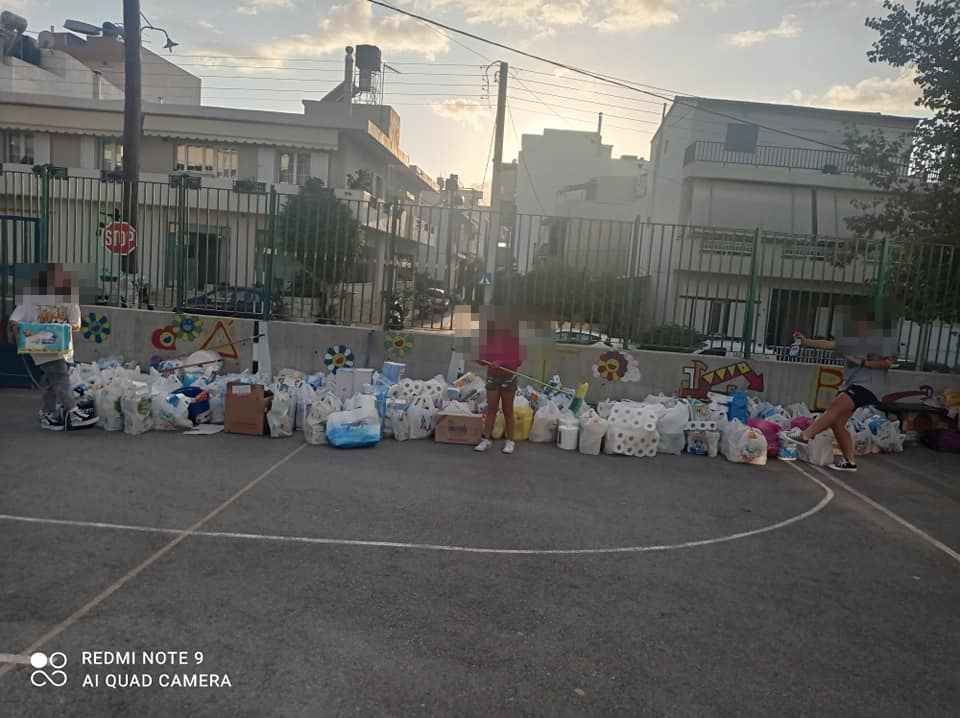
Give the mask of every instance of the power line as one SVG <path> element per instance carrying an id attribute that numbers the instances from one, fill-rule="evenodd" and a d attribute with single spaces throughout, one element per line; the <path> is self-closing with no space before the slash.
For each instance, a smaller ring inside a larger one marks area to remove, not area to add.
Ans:
<path id="1" fill-rule="evenodd" d="M 629 84 L 614 78 L 521 50 L 516 48 L 439 22 L 393 6 L 380 0 L 366 0 L 371 3 L 403 15 L 409 16 L 481 42 L 548 64 L 627 89 L 681 105 L 690 107 L 741 123 L 751 124 L 762 129 L 840 151 L 846 151 L 846 149 L 823 141 L 807 137 L 785 130 L 749 121 L 731 114 L 707 108 L 676 98 L 670 98 L 652 91 L 635 86 L 640 83 Z"/>

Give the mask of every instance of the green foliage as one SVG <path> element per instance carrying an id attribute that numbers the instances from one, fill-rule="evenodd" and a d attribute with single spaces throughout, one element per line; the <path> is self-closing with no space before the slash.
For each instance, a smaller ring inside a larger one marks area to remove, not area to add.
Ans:
<path id="1" fill-rule="evenodd" d="M 669 351 L 686 351 L 692 348 L 699 348 L 707 337 L 690 327 L 678 324 L 667 323 L 649 329 L 643 332 L 638 336 L 634 347 L 641 349 L 655 349 Z"/>
<path id="2" fill-rule="evenodd" d="M 862 215 L 848 219 L 848 227 L 860 238 L 887 237 L 889 244 L 884 284 L 888 297 L 904 306 L 905 318 L 923 322 L 937 318 L 947 321 L 960 320 L 960 304 L 955 297 L 960 281 L 960 4 L 955 0 L 918 0 L 913 12 L 897 1 L 885 0 L 886 16 L 867 18 L 866 25 L 880 34 L 867 54 L 869 60 L 916 71 L 915 81 L 921 93 L 917 105 L 931 112 L 932 116 L 919 122 L 912 138 L 893 138 L 851 131 L 845 144 L 856 157 L 858 174 L 884 193 L 875 200 L 858 202 Z"/>
<path id="3" fill-rule="evenodd" d="M 276 256 L 295 266 L 290 293 L 302 296 L 327 296 L 330 292 L 330 285 L 349 280 L 349 276 L 354 270 L 363 248 L 363 244 L 355 208 L 337 200 L 332 190 L 327 189 L 320 179 L 308 179 L 298 195 L 290 195 L 279 210 L 275 219 L 274 248 Z"/>

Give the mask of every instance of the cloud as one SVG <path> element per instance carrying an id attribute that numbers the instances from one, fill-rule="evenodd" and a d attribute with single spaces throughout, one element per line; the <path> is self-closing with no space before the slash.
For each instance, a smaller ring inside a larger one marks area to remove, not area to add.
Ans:
<path id="1" fill-rule="evenodd" d="M 205 20 L 200 20 L 196 23 L 201 27 L 209 32 L 219 35 L 223 35 L 223 31 L 213 24 Z"/>
<path id="2" fill-rule="evenodd" d="M 740 48 L 751 47 L 763 43 L 772 38 L 794 38 L 800 35 L 802 31 L 796 15 L 785 15 L 778 26 L 762 30 L 748 30 L 726 35 L 725 40 L 726 44 Z"/>
<path id="3" fill-rule="evenodd" d="M 293 8 L 293 0 L 244 0 L 236 10 L 239 14 L 250 15 L 257 15 L 260 10 L 266 10 L 289 9 Z"/>
<path id="4" fill-rule="evenodd" d="M 460 98 L 451 98 L 440 102 L 433 103 L 431 107 L 434 114 L 465 124 L 475 130 L 479 130 L 484 121 L 489 119 L 491 111 L 487 106 L 468 99 Z"/>
<path id="5" fill-rule="evenodd" d="M 449 51 L 449 40 L 445 35 L 417 21 L 394 14 L 381 17 L 374 17 L 371 5 L 363 0 L 348 0 L 343 4 L 332 6 L 327 16 L 320 21 L 316 32 L 298 34 L 258 45 L 256 49 L 257 54 L 265 58 L 316 57 L 334 53 L 342 53 L 345 46 L 367 43 L 376 45 L 388 52 L 410 52 L 432 59 Z"/>
<path id="6" fill-rule="evenodd" d="M 920 95 L 920 90 L 914 83 L 915 72 L 907 68 L 894 78 L 868 77 L 852 85 L 842 84 L 834 85 L 820 95 L 813 94 L 807 95 L 796 89 L 787 96 L 786 101 L 792 104 L 822 107 L 845 110 L 871 111 L 895 114 L 917 115 L 925 112 L 922 108 L 918 108 L 914 103 Z"/>
<path id="7" fill-rule="evenodd" d="M 643 29 L 675 23 L 680 18 L 675 10 L 675 0 L 606 0 L 601 19 L 594 23 L 594 27 L 605 32 L 619 32 Z"/>
<path id="8" fill-rule="evenodd" d="M 459 10 L 468 24 L 488 24 L 506 27 L 533 29 L 542 34 L 548 34 L 556 28 L 588 24 L 604 31 L 613 32 L 634 30 L 673 23 L 679 20 L 674 8 L 679 0 L 503 0 L 499 2 L 487 0 L 405 0 L 405 4 L 412 5 L 416 8 L 431 11 Z"/>

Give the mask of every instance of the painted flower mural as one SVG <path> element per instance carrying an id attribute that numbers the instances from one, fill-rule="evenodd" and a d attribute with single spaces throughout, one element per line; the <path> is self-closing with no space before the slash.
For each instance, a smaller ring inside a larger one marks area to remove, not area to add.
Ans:
<path id="1" fill-rule="evenodd" d="M 354 355 L 351 348 L 345 345 L 335 345 L 328 348 L 323 359 L 325 365 L 331 373 L 336 373 L 339 369 L 346 368 L 352 368 L 354 365 Z"/>
<path id="2" fill-rule="evenodd" d="M 151 343 L 156 349 L 165 350 L 172 350 L 176 349 L 176 343 L 177 337 L 174 325 L 167 325 L 156 329 L 152 332 L 151 339 Z"/>
<path id="3" fill-rule="evenodd" d="M 628 353 L 614 350 L 601 353 L 591 370 L 594 376 L 608 382 L 625 381 L 623 382 L 639 381 L 640 373 L 636 360 Z"/>
<path id="4" fill-rule="evenodd" d="M 173 326 L 173 331 L 177 339 L 184 339 L 188 341 L 193 341 L 201 332 L 203 328 L 203 323 L 201 319 L 187 315 L 181 314 L 176 314 Z"/>
<path id="5" fill-rule="evenodd" d="M 406 334 L 387 334 L 384 340 L 384 348 L 387 355 L 395 357 L 402 357 L 412 350 L 414 343 L 412 337 Z"/>
<path id="6" fill-rule="evenodd" d="M 82 334 L 85 339 L 94 341 L 99 344 L 108 339 L 111 333 L 111 328 L 109 319 L 106 315 L 102 314 L 98 316 L 95 312 L 89 312 L 82 320 L 81 324 Z"/>

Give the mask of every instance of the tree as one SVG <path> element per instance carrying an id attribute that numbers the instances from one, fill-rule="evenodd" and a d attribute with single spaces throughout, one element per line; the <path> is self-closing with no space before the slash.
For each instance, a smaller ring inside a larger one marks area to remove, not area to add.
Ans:
<path id="1" fill-rule="evenodd" d="M 960 283 L 960 4 L 955 0 L 918 0 L 912 12 L 901 3 L 885 0 L 886 16 L 866 18 L 866 25 L 880 34 L 866 55 L 871 63 L 881 62 L 912 71 L 921 94 L 916 105 L 930 111 L 932 116 L 919 121 L 912 136 L 893 139 L 876 132 L 866 134 L 851 130 L 845 143 L 854 156 L 858 174 L 882 192 L 878 199 L 857 203 L 863 213 L 846 221 L 858 238 L 887 237 L 888 249 L 884 285 L 887 297 L 898 304 L 904 318 L 924 323 L 937 319 L 952 322 L 960 320 L 960 305 L 955 292 Z"/>
<path id="2" fill-rule="evenodd" d="M 286 201 L 280 208 L 275 219 L 273 254 L 275 276 L 287 275 L 290 280 L 289 292 L 293 295 L 322 298 L 320 310 L 325 313 L 332 299 L 335 285 L 350 279 L 364 246 L 355 211 L 335 197 L 333 191 L 325 187 L 322 180 L 310 178 L 306 181 L 299 194 L 286 196 Z"/>

